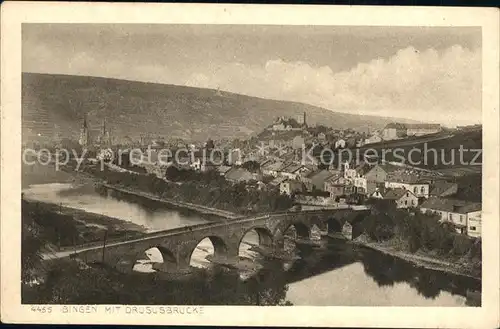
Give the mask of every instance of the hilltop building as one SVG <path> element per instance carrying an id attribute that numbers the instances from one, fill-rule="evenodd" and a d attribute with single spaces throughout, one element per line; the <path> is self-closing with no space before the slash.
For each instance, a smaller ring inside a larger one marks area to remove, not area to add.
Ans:
<path id="1" fill-rule="evenodd" d="M 267 128 L 267 130 L 276 131 L 300 131 L 307 127 L 306 117 L 306 113 L 304 112 L 302 116 L 298 116 L 297 119 L 287 117 L 283 116 L 277 117 L 275 121 L 272 125 L 271 127 Z"/>
<path id="2" fill-rule="evenodd" d="M 437 133 L 441 131 L 442 127 L 438 124 L 405 124 L 407 130 L 406 133 L 407 136 L 420 136 Z"/>
<path id="3" fill-rule="evenodd" d="M 436 133 L 441 131 L 441 126 L 438 124 L 412 124 L 394 123 L 390 123 L 384 128 L 382 132 L 382 136 L 383 140 L 391 140 L 401 138 L 408 136 L 421 136 Z"/>

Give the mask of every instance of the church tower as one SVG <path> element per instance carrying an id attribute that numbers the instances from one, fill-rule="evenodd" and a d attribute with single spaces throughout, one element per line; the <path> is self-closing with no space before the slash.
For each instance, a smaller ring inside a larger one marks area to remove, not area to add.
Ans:
<path id="1" fill-rule="evenodd" d="M 84 117 L 83 126 L 81 129 L 80 133 L 79 144 L 84 147 L 86 147 L 89 145 L 90 141 L 90 135 L 87 120 L 87 116 L 85 115 Z"/>
<path id="2" fill-rule="evenodd" d="M 109 145 L 110 143 L 110 135 L 108 130 L 107 129 L 106 124 L 106 120 L 104 117 L 103 121 L 101 133 L 99 137 L 99 144 L 104 145 Z"/>

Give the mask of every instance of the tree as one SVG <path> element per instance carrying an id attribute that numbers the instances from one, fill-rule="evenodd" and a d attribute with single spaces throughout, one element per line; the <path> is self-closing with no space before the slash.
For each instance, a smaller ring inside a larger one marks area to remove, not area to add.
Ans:
<path id="1" fill-rule="evenodd" d="M 205 148 L 208 150 L 213 150 L 215 148 L 215 144 L 213 140 L 209 138 L 206 143 Z"/>
<path id="2" fill-rule="evenodd" d="M 253 173 L 260 171 L 260 164 L 256 161 L 251 160 L 249 161 L 245 161 L 247 162 L 243 163 L 242 167 Z"/>

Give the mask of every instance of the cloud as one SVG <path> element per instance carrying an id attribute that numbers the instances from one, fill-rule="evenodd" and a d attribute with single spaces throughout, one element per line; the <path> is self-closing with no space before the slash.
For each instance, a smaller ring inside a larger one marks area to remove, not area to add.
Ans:
<path id="1" fill-rule="evenodd" d="M 219 89 L 260 97 L 298 101 L 325 107 L 332 110 L 368 114 L 407 117 L 427 121 L 454 122 L 470 122 L 479 121 L 481 116 L 481 55 L 479 50 L 473 51 L 456 45 L 442 51 L 431 49 L 420 52 L 412 47 L 399 50 L 395 55 L 387 59 L 376 59 L 366 63 L 361 63 L 347 71 L 333 72 L 329 66 L 316 67 L 304 62 L 287 62 L 280 60 L 270 60 L 263 66 L 233 63 L 202 73 L 193 73 L 185 83 L 192 86 Z"/>
<path id="2" fill-rule="evenodd" d="M 304 61 L 287 61 L 274 57 L 263 64 L 251 64 L 239 62 L 217 63 L 211 60 L 201 63 L 195 61 L 171 62 L 168 57 L 146 59 L 127 52 L 119 53 L 87 49 L 65 48 L 63 44 L 32 41 L 23 46 L 23 72 L 57 73 L 109 77 L 124 79 L 219 89 L 259 97 L 302 102 L 324 107 L 334 111 L 411 118 L 419 120 L 458 124 L 481 121 L 481 48 L 474 50 L 457 45 L 441 50 L 429 48 L 422 52 L 412 47 L 401 49 L 391 57 L 385 57 L 372 60 L 343 71 L 335 71 L 331 68 L 345 67 L 332 58 L 330 66 L 316 66 Z"/>

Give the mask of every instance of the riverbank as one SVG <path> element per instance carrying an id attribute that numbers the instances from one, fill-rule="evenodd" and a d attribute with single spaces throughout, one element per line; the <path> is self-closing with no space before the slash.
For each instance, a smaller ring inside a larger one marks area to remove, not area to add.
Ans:
<path id="1" fill-rule="evenodd" d="M 200 172 L 189 170 L 181 170 L 171 167 L 174 172 L 166 173 L 166 178 L 161 178 L 153 174 L 144 175 L 112 170 L 111 168 L 106 167 L 102 170 L 95 166 L 88 165 L 79 169 L 94 176 L 109 185 L 129 189 L 160 201 L 165 201 L 173 205 L 190 208 L 194 210 L 200 210 L 204 213 L 213 213 L 229 218 L 275 212 L 287 210 L 293 206 L 293 201 L 291 197 L 279 193 L 279 189 L 273 188 L 269 189 L 265 188 L 255 182 L 229 182 L 216 171 Z"/>
<path id="2" fill-rule="evenodd" d="M 89 212 L 82 210 L 46 202 L 38 201 L 27 199 L 22 199 L 22 208 L 23 216 L 40 227 L 43 232 L 44 240 L 49 244 L 49 248 L 57 250 L 64 250 L 79 245 L 95 243 L 100 243 L 105 239 L 109 241 L 126 238 L 139 238 L 148 232 L 147 228 L 143 226 L 117 218 Z"/>
<path id="3" fill-rule="evenodd" d="M 383 242 L 372 242 L 367 240 L 366 236 L 361 236 L 351 241 L 353 244 L 380 252 L 384 254 L 404 260 L 417 266 L 432 270 L 434 270 L 467 277 L 478 280 L 481 280 L 481 276 L 476 273 L 470 264 L 467 265 L 462 263 L 452 262 L 427 255 L 424 255 L 423 252 L 412 253 L 398 249 L 391 245 L 391 241 Z"/>
<path id="4" fill-rule="evenodd" d="M 236 219 L 242 217 L 242 216 L 233 212 L 228 211 L 192 203 L 180 201 L 175 200 L 167 198 L 161 198 L 151 193 L 140 191 L 125 187 L 114 184 L 100 183 L 100 185 L 106 188 L 117 191 L 123 193 L 145 198 L 166 204 L 172 206 L 192 210 L 204 214 L 213 215 L 221 217 L 228 219 Z"/>

